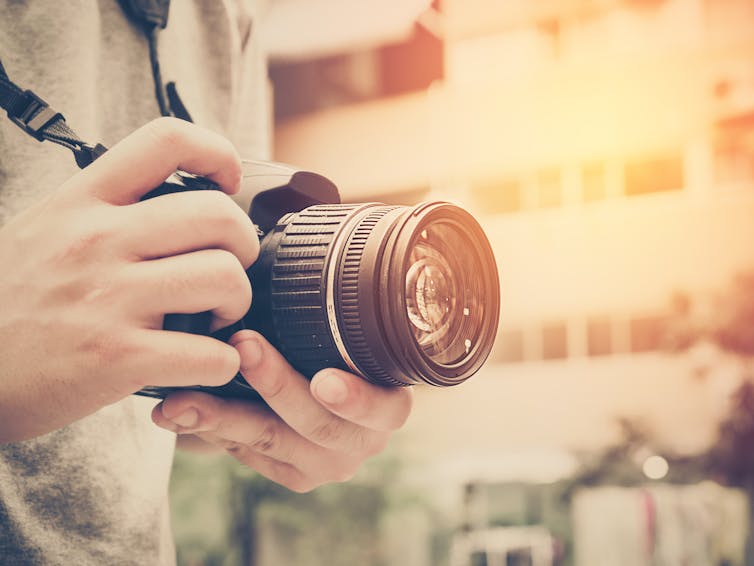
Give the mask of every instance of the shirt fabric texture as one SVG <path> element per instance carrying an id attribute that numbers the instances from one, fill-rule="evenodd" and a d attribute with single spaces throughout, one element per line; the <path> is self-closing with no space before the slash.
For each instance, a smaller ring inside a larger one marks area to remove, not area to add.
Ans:
<path id="1" fill-rule="evenodd" d="M 27 441 L 0 445 L 0 565 L 171 565 L 176 563 L 166 495 L 176 436 L 153 425 L 149 414 L 156 401 L 132 396 L 59 430 Z M 159 116 L 145 35 L 128 20 L 117 0 L 67 0 L 63 2 L 0 0 L 0 57 L 11 79 L 23 88 L 31 89 L 66 116 L 67 123 L 85 140 L 110 147 L 143 124 Z M 196 123 L 229 136 L 244 157 L 269 159 L 269 117 L 266 109 L 268 95 L 264 59 L 253 32 L 261 6 L 239 0 L 173 0 L 167 28 L 159 35 L 159 56 L 164 82 L 175 81 L 182 100 Z M 2 116 L 0 120 L 0 226 L 78 171 L 70 151 L 50 143 L 38 143 Z"/>

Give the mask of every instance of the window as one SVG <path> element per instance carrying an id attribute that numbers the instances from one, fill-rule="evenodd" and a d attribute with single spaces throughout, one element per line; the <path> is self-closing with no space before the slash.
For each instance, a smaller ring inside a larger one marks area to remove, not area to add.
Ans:
<path id="1" fill-rule="evenodd" d="M 273 63 L 270 67 L 269 73 L 273 86 L 275 119 L 280 120 L 337 106 L 351 104 L 423 90 L 444 77 L 444 43 L 421 26 L 416 25 L 411 36 L 401 42 L 365 50 L 346 52 L 311 60 Z"/>
<path id="2" fill-rule="evenodd" d="M 652 316 L 632 319 L 630 322 L 630 342 L 631 352 L 638 353 L 654 351 L 662 349 L 664 342 L 665 330 L 667 322 L 667 317 Z"/>
<path id="3" fill-rule="evenodd" d="M 561 185 L 561 174 L 559 169 L 553 168 L 540 171 L 537 176 L 538 194 L 538 205 L 542 208 L 551 208 L 560 206 L 562 204 Z"/>
<path id="4" fill-rule="evenodd" d="M 606 183 L 605 168 L 602 163 L 590 163 L 583 165 L 581 174 L 582 188 L 582 197 L 584 202 L 591 202 L 604 199 L 606 195 Z"/>
<path id="5" fill-rule="evenodd" d="M 682 190 L 684 184 L 683 167 L 683 162 L 680 155 L 665 157 L 659 157 L 650 159 L 628 162 L 625 166 L 624 172 L 625 194 L 629 196 L 634 196 L 666 191 Z"/>
<path id="6" fill-rule="evenodd" d="M 496 182 L 490 182 L 472 186 L 472 193 L 474 200 L 482 212 L 494 214 L 515 212 L 521 210 L 521 187 L 520 182 L 516 179 L 507 179 Z"/>
<path id="7" fill-rule="evenodd" d="M 565 323 L 556 323 L 543 326 L 542 331 L 542 359 L 549 360 L 561 359 L 566 358 L 568 354 L 567 339 L 567 328 Z"/>
<path id="8" fill-rule="evenodd" d="M 515 363 L 524 361 L 524 335 L 521 329 L 511 330 L 513 329 L 507 329 L 498 331 L 497 339 L 492 356 L 495 361 L 506 363 Z"/>
<path id="9" fill-rule="evenodd" d="M 587 321 L 587 352 L 589 356 L 602 356 L 611 354 L 613 350 L 612 339 L 612 333 L 611 322 L 609 318 L 594 318 Z"/>

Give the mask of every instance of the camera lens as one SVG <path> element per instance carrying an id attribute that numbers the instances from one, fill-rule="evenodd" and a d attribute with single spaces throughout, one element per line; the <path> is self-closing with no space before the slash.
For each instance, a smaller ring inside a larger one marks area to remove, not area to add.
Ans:
<path id="1" fill-rule="evenodd" d="M 480 327 L 484 314 L 484 305 L 478 300 L 485 294 L 478 281 L 469 276 L 478 272 L 468 256 L 458 256 L 452 251 L 461 249 L 465 244 L 463 235 L 451 224 L 437 222 L 421 232 L 409 255 L 410 265 L 406 274 L 406 304 L 414 338 L 425 354 L 434 362 L 447 365 L 457 363 L 467 356 L 480 336 Z"/>
<path id="2" fill-rule="evenodd" d="M 406 275 L 406 300 L 409 319 L 413 326 L 412 330 L 415 338 L 424 351 L 436 354 L 444 350 L 451 327 L 451 314 L 454 310 L 455 301 L 457 293 L 456 285 L 448 262 L 435 249 L 423 244 L 418 244 L 411 252 L 411 265 Z"/>
<path id="3" fill-rule="evenodd" d="M 254 291 L 253 305 L 244 323 L 265 335 L 299 371 L 309 376 L 326 367 L 338 367 L 358 374 L 368 380 L 382 385 L 408 385 L 421 382 L 444 386 L 460 383 L 475 373 L 486 359 L 494 342 L 499 312 L 499 287 L 497 270 L 490 245 L 476 219 L 459 207 L 442 201 L 410 207 L 388 206 L 379 204 L 319 205 L 285 216 L 262 242 L 259 260 L 248 270 Z"/>

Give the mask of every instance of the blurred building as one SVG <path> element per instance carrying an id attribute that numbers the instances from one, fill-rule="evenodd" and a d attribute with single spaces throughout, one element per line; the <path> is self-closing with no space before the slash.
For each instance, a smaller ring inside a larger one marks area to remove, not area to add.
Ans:
<path id="1" fill-rule="evenodd" d="M 414 414 L 394 445 L 428 485 L 460 485 L 470 480 L 553 481 L 573 470 L 572 450 L 595 450 L 617 440 L 619 417 L 638 421 L 668 450 L 691 453 L 708 445 L 737 376 L 722 366 L 703 378 L 693 378 L 697 358 L 666 353 L 661 335 L 675 293 L 703 293 L 724 287 L 735 274 L 754 265 L 754 2 L 747 0 L 447 0 L 433 3 L 415 25 L 380 45 L 345 44 L 313 59 L 289 53 L 273 67 L 277 116 L 275 158 L 322 172 L 337 182 L 348 201 L 376 200 L 407 204 L 432 197 L 459 200 L 479 217 L 489 235 L 499 263 L 503 300 L 499 339 L 490 362 L 475 378 L 452 390 L 418 389 Z M 457 499 L 460 495 L 444 490 L 436 496 Z"/>

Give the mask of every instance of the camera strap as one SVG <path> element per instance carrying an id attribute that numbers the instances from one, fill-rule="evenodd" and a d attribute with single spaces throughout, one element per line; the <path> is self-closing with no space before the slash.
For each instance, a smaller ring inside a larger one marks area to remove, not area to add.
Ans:
<path id="1" fill-rule="evenodd" d="M 10 79 L 0 59 L 0 108 L 5 110 L 10 120 L 29 135 L 39 141 L 49 141 L 67 148 L 73 152 L 77 165 L 84 169 L 107 150 L 102 144 L 91 145 L 87 143 L 68 126 L 63 115 L 50 107 L 48 103 L 34 92 L 19 86 Z M 145 34 L 148 42 L 150 62 L 155 88 L 155 93 L 160 111 L 163 116 L 172 116 L 192 122 L 192 119 L 179 96 L 174 82 L 163 85 L 160 70 L 157 45 L 157 37 L 160 30 L 166 28 L 169 10 L 170 0 L 119 0 L 123 10 Z"/>
<path id="2" fill-rule="evenodd" d="M 193 121 L 185 106 L 179 96 L 175 82 L 163 83 L 161 73 L 158 54 L 158 33 L 167 26 L 170 4 L 170 0 L 118 0 L 121 6 L 125 12 L 144 33 L 148 42 L 150 63 L 154 82 L 155 94 L 161 115 L 166 116 L 173 116 L 193 123 Z"/>
<path id="3" fill-rule="evenodd" d="M 10 79 L 0 60 L 0 108 L 5 110 L 10 120 L 29 135 L 39 141 L 49 141 L 67 148 L 73 152 L 77 164 L 81 169 L 87 166 L 106 151 L 105 147 L 100 144 L 93 146 L 85 142 L 68 126 L 63 115 L 50 107 L 48 103 L 31 90 L 21 88 Z"/>

